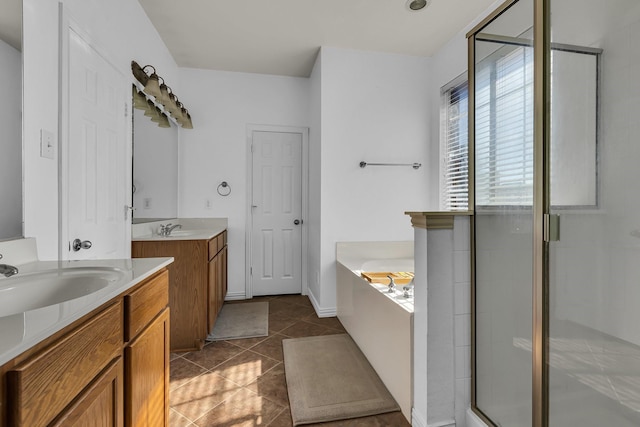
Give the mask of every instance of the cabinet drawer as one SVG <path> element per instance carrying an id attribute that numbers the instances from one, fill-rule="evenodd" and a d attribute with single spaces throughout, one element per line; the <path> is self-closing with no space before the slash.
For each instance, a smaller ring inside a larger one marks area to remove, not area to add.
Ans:
<path id="1" fill-rule="evenodd" d="M 209 260 L 213 259 L 218 252 L 227 244 L 227 231 L 225 230 L 209 240 L 208 247 L 208 258 Z"/>
<path id="2" fill-rule="evenodd" d="M 210 260 L 217 254 L 219 250 L 218 243 L 218 236 L 216 236 L 209 240 L 208 245 L 208 259 Z"/>
<path id="3" fill-rule="evenodd" d="M 17 366 L 7 373 L 8 411 L 10 425 L 30 427 L 38 427 L 48 425 L 54 418 L 81 393 L 84 388 L 115 358 L 121 355 L 123 339 L 122 326 L 122 304 L 118 302 L 96 315 L 81 326 L 69 333 L 54 344 Z"/>
<path id="4" fill-rule="evenodd" d="M 150 279 L 134 291 L 125 296 L 125 310 L 126 316 L 125 337 L 125 341 L 130 341 L 167 306 L 169 302 L 168 275 L 168 271 L 165 271 Z"/>

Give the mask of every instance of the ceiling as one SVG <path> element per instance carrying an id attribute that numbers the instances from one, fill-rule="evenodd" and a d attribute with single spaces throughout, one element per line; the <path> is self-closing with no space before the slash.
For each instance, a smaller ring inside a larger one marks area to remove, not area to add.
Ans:
<path id="1" fill-rule="evenodd" d="M 417 12 L 410 11 L 404 0 L 139 0 L 178 65 L 184 67 L 302 77 L 309 77 L 320 46 L 325 46 L 420 56 L 430 56 L 492 4 L 496 0 L 430 0 L 426 8 Z"/>

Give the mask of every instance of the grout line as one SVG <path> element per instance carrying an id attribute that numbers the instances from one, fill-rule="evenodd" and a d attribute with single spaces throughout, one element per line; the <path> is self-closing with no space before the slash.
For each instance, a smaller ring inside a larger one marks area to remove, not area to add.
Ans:
<path id="1" fill-rule="evenodd" d="M 272 425 L 284 412 L 289 410 L 289 408 L 286 408 L 286 407 L 276 415 L 273 420 L 272 420 L 264 427 L 268 427 Z"/>

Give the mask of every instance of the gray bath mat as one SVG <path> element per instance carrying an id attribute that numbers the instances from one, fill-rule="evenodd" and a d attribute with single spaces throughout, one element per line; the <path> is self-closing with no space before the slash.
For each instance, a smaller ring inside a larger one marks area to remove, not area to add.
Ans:
<path id="1" fill-rule="evenodd" d="M 268 301 L 246 303 L 224 304 L 217 319 L 213 330 L 207 338 L 207 341 L 217 341 L 268 336 L 268 319 L 269 305 Z"/>
<path id="2" fill-rule="evenodd" d="M 365 357 L 348 334 L 341 334 L 283 340 L 284 364 L 293 426 L 362 417 L 400 410 L 395 401 Z"/>

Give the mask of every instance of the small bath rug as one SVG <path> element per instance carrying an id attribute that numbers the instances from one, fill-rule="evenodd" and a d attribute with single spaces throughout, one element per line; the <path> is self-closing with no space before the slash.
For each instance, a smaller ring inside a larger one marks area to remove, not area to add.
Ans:
<path id="1" fill-rule="evenodd" d="M 246 303 L 224 304 L 214 326 L 213 331 L 207 336 L 207 341 L 217 341 L 268 336 L 268 321 L 269 305 L 268 301 Z"/>
<path id="2" fill-rule="evenodd" d="M 401 410 L 365 357 L 348 334 L 339 334 L 283 340 L 284 364 L 293 426 L 306 424 L 333 421 L 374 415 Z"/>

